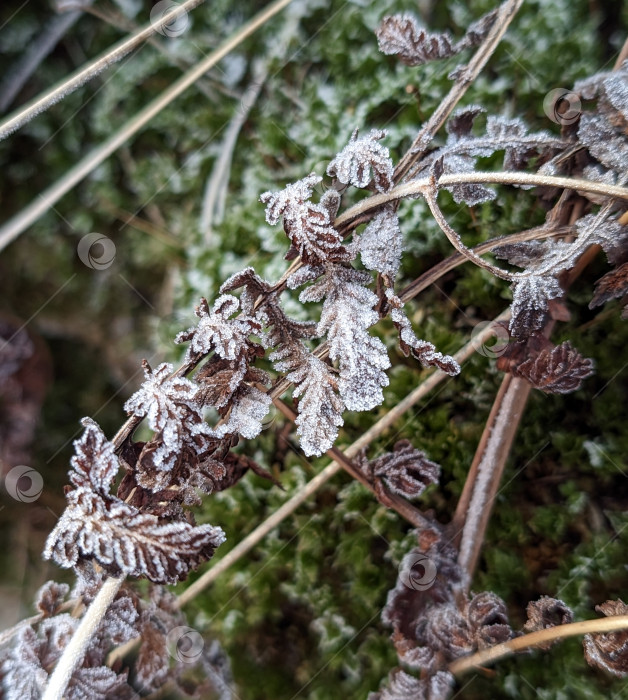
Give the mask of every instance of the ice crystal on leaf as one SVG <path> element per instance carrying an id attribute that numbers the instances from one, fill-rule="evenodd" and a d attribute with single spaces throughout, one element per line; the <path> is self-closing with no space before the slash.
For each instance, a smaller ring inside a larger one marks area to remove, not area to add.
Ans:
<path id="1" fill-rule="evenodd" d="M 453 357 L 438 352 L 433 344 L 418 338 L 414 332 L 411 324 L 405 313 L 403 304 L 391 289 L 386 289 L 386 296 L 391 309 L 390 314 L 393 322 L 399 332 L 400 340 L 400 347 L 405 356 L 411 355 L 425 366 L 435 366 L 453 377 L 460 372 L 460 366 Z"/>
<path id="2" fill-rule="evenodd" d="M 272 324 L 270 338 L 275 349 L 269 357 L 277 371 L 283 373 L 286 379 L 296 385 L 292 395 L 298 400 L 296 426 L 301 446 L 306 455 L 320 455 L 332 446 L 337 437 L 339 427 L 343 425 L 342 413 L 345 405 L 337 395 L 338 388 L 336 376 L 328 365 L 310 352 L 300 340 L 311 337 L 316 329 L 309 324 L 298 324 L 285 316 L 281 310 L 275 309 L 271 320 Z"/>
<path id="3" fill-rule="evenodd" d="M 368 136 L 358 138 L 358 128 L 353 133 L 349 142 L 336 156 L 327 167 L 327 174 L 338 179 L 341 183 L 352 185 L 359 188 L 367 188 L 371 180 L 377 192 L 386 192 L 392 188 L 394 168 L 387 148 L 377 142 L 386 136 L 386 131 L 373 129 Z"/>
<path id="4" fill-rule="evenodd" d="M 407 65 L 414 66 L 421 65 L 430 61 L 451 57 L 465 49 L 479 45 L 483 40 L 490 29 L 496 17 L 496 11 L 491 11 L 470 25 L 466 33 L 459 41 L 455 41 L 449 33 L 430 33 L 421 27 L 416 17 L 410 14 L 385 16 L 376 31 L 380 51 L 389 55 L 398 55 L 401 61 Z"/>
<path id="5" fill-rule="evenodd" d="M 510 332 L 516 337 L 523 337 L 542 328 L 548 317 L 548 302 L 552 299 L 562 297 L 563 291 L 557 279 L 550 275 L 532 275 L 512 284 L 513 300 L 511 306 Z"/>
<path id="6" fill-rule="evenodd" d="M 220 293 L 224 294 L 241 288 L 242 290 L 239 301 L 243 313 L 249 316 L 253 316 L 255 312 L 255 303 L 258 297 L 270 294 L 272 289 L 271 284 L 259 276 L 252 267 L 247 267 L 228 278 L 220 287 Z"/>
<path id="7" fill-rule="evenodd" d="M 310 201 L 314 188 L 323 179 L 313 173 L 305 178 L 287 186 L 280 192 L 265 192 L 260 197 L 260 201 L 266 205 L 266 221 L 273 226 L 282 218 L 285 232 L 304 263 L 318 264 L 325 261 L 348 261 L 351 257 L 347 248 L 342 245 L 342 236 L 333 226 L 335 212 L 330 203 L 337 207 L 338 200 L 328 197 L 316 205 Z"/>
<path id="8" fill-rule="evenodd" d="M 48 673 L 55 665 L 78 626 L 79 620 L 68 614 L 60 614 L 42 621 L 37 631 L 28 626 L 20 632 L 14 646 L 2 665 L 4 689 L 3 697 L 7 700 L 39 700 L 42 696 L 49 679 Z M 99 656 L 95 667 L 88 667 L 89 659 L 85 659 L 85 664 L 77 669 L 72 676 L 64 696 L 68 700 L 90 700 L 97 698 L 114 697 L 124 699 L 132 697 L 131 690 L 127 685 L 127 672 L 118 673 L 104 665 L 104 655 L 98 654 L 100 650 L 92 647 L 87 654 Z"/>
<path id="9" fill-rule="evenodd" d="M 42 697 L 48 678 L 48 674 L 42 666 L 38 653 L 40 645 L 36 632 L 31 627 L 27 627 L 19 633 L 16 644 L 10 657 L 4 661 L 2 667 L 4 687 L 7 700 L 37 700 Z"/>
<path id="10" fill-rule="evenodd" d="M 47 581 L 37 592 L 35 602 L 36 607 L 46 616 L 51 616 L 56 614 L 65 601 L 70 589 L 68 584 L 60 584 L 53 581 Z"/>
<path id="11" fill-rule="evenodd" d="M 80 668 L 73 675 L 70 689 L 68 693 L 68 700 L 92 700 L 96 698 L 131 698 L 135 695 L 127 685 L 126 673 L 119 674 L 104 665 L 91 668 Z M 123 694 L 124 689 L 128 692 Z"/>
<path id="12" fill-rule="evenodd" d="M 411 66 L 421 65 L 430 61 L 449 57 L 457 53 L 454 40 L 449 33 L 430 33 L 420 26 L 419 21 L 411 14 L 384 16 L 376 32 L 380 51 L 389 55 L 398 55 L 400 60 L 405 64 Z"/>
<path id="13" fill-rule="evenodd" d="M 598 161 L 608 168 L 620 174 L 625 172 L 628 165 L 628 145 L 624 134 L 613 126 L 603 114 L 587 113 L 581 115 L 579 124 L 578 135 L 579 141 L 585 145 L 591 155 Z"/>
<path id="14" fill-rule="evenodd" d="M 389 385 L 385 371 L 391 365 L 382 341 L 370 335 L 366 330 L 379 320 L 373 308 L 377 302 L 377 296 L 365 286 L 372 280 L 370 274 L 338 265 L 328 265 L 322 278 L 303 291 L 299 297 L 302 302 L 325 300 L 317 330 L 319 336 L 327 335 L 329 346 L 329 355 L 332 360 L 339 362 L 339 374 L 338 389 L 347 409 L 360 411 L 369 410 L 382 403 L 383 399 L 382 387 Z"/>
<path id="15" fill-rule="evenodd" d="M 152 430 L 159 431 L 164 430 L 168 422 L 177 419 L 183 419 L 187 413 L 187 408 L 194 400 L 197 387 L 193 382 L 182 377 L 172 376 L 173 366 L 167 363 L 162 363 L 153 371 L 145 360 L 143 364 L 145 380 L 140 389 L 126 402 L 124 407 L 128 414 L 140 417 L 146 416 Z"/>
<path id="16" fill-rule="evenodd" d="M 161 520 L 154 515 L 142 513 L 135 507 L 108 493 L 117 469 L 117 461 L 111 444 L 93 421 L 86 420 L 84 435 L 75 442 L 76 455 L 72 460 L 70 479 L 76 488 L 67 493 L 67 507 L 48 538 L 43 557 L 53 560 L 63 568 L 74 567 L 84 559 L 95 559 L 105 570 L 114 575 L 145 576 L 154 582 L 173 583 L 186 576 L 189 570 L 212 556 L 215 549 L 225 538 L 221 529 L 210 525 L 193 526 L 186 521 L 173 521 Z"/>
<path id="17" fill-rule="evenodd" d="M 594 158 L 620 176 L 624 175 L 628 167 L 628 144 L 626 140 L 626 121 L 628 113 L 628 62 L 624 62 L 619 70 L 594 76 L 587 81 L 576 84 L 576 89 L 587 99 L 598 98 L 597 112 L 586 112 L 581 115 L 578 127 L 578 138 Z"/>
<path id="18" fill-rule="evenodd" d="M 125 410 L 131 415 L 142 417 L 146 416 L 150 427 L 158 434 L 153 441 L 149 442 L 139 461 L 141 467 L 140 471 L 170 471 L 175 466 L 186 438 L 192 425 L 200 423 L 202 419 L 194 403 L 198 387 L 191 381 L 182 377 L 172 376 L 173 368 L 171 364 L 163 363 L 153 370 L 145 360 L 143 364 L 145 380 L 140 388 L 125 404 Z M 140 479 L 148 486 L 148 481 Z"/>
<path id="19" fill-rule="evenodd" d="M 203 429 L 204 434 L 220 438 L 228 434 L 240 434 L 243 438 L 251 439 L 257 436 L 262 430 L 262 422 L 267 413 L 272 402 L 270 396 L 256 387 L 245 384 L 241 384 L 231 405 L 231 411 L 227 421 L 214 429 Z"/>
<path id="20" fill-rule="evenodd" d="M 329 366 L 311 354 L 305 363 L 299 365 L 286 376 L 295 384 L 294 397 L 299 399 L 296 423 L 301 446 L 306 455 L 320 455 L 332 446 L 338 434 L 339 427 L 343 425 L 342 413 L 344 408 L 343 401 L 336 395 L 337 382 Z"/>
<path id="21" fill-rule="evenodd" d="M 606 96 L 611 105 L 628 121 L 628 61 L 624 61 L 619 70 L 612 71 L 606 78 L 603 83 Z"/>
<path id="22" fill-rule="evenodd" d="M 393 206 L 387 206 L 373 218 L 360 236 L 358 245 L 363 264 L 368 269 L 377 271 L 388 276 L 391 281 L 395 278 L 400 266 L 403 247 L 403 241 L 397 214 Z"/>
<path id="23" fill-rule="evenodd" d="M 185 358 L 186 363 L 213 351 L 223 359 L 234 360 L 248 344 L 249 336 L 259 331 L 259 324 L 252 318 L 241 315 L 234 319 L 229 318 L 238 310 L 240 305 L 238 299 L 232 295 L 224 294 L 216 300 L 211 311 L 206 299 L 202 299 L 195 311 L 200 320 L 196 326 L 178 334 L 175 340 L 176 343 L 190 342 Z"/>
<path id="24" fill-rule="evenodd" d="M 576 224 L 578 236 L 574 242 L 558 241 L 530 241 L 503 245 L 496 249 L 495 255 L 500 258 L 504 258 L 514 265 L 526 268 L 527 276 L 517 280 L 512 284 L 513 296 L 510 330 L 514 337 L 526 337 L 541 329 L 547 320 L 550 300 L 564 296 L 557 277 L 564 271 L 571 269 L 588 247 L 595 243 L 600 244 L 612 260 L 625 242 L 628 231 L 616 221 L 603 218 L 593 214 L 582 217 Z"/>
<path id="25" fill-rule="evenodd" d="M 243 287 L 242 295 L 249 301 L 263 293 L 267 294 L 265 301 L 258 309 L 257 316 L 264 324 L 266 330 L 265 343 L 274 350 L 269 357 L 277 371 L 284 374 L 286 379 L 295 385 L 293 396 L 298 399 L 296 425 L 302 448 L 307 455 L 320 455 L 332 446 L 338 434 L 338 428 L 343 424 L 342 413 L 345 405 L 337 395 L 337 381 L 333 371 L 326 363 L 314 356 L 301 341 L 316 335 L 316 323 L 296 321 L 287 317 L 270 286 L 262 280 L 251 270 L 236 275 L 223 286 L 223 290 Z M 305 265 L 287 279 L 288 286 L 294 288 L 319 277 L 325 271 L 323 266 Z"/>

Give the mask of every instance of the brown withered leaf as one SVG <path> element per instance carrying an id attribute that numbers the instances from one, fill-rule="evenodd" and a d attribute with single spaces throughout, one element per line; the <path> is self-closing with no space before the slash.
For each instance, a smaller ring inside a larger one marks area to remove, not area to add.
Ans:
<path id="1" fill-rule="evenodd" d="M 169 658 L 166 635 L 168 631 L 163 628 L 160 620 L 154 616 L 145 614 L 140 629 L 141 646 L 134 667 L 134 684 L 141 692 L 153 692 L 162 686 L 170 675 L 169 666 Z"/>
<path id="2" fill-rule="evenodd" d="M 584 636 L 583 643 L 585 659 L 590 665 L 607 671 L 614 675 L 622 678 L 628 676 L 628 630 L 601 634 L 589 634 Z M 596 610 L 608 617 L 628 614 L 628 606 L 622 600 L 610 600 L 596 607 Z"/>
<path id="3" fill-rule="evenodd" d="M 68 584 L 62 583 L 60 584 L 53 581 L 48 581 L 41 586 L 36 595 L 36 600 L 35 604 L 38 610 L 46 616 L 53 616 L 58 612 L 61 606 L 65 601 L 70 589 Z"/>
<path id="4" fill-rule="evenodd" d="M 573 620 L 573 612 L 562 600 L 543 595 L 538 601 L 532 601 L 528 603 L 526 611 L 528 618 L 524 626 L 524 630 L 529 633 L 551 628 L 560 625 L 571 623 Z M 554 640 L 543 643 L 539 647 L 546 650 L 555 644 L 558 640 Z"/>
<path id="5" fill-rule="evenodd" d="M 497 368 L 501 371 L 516 374 L 517 367 L 531 357 L 536 357 L 542 350 L 551 349 L 555 346 L 546 337 L 539 333 L 535 333 L 523 339 L 516 339 L 508 343 L 496 361 Z M 500 325 L 506 329 L 508 324 L 502 323 Z"/>
<path id="6" fill-rule="evenodd" d="M 466 607 L 465 618 L 474 638 L 475 643 L 479 649 L 486 648 L 507 641 L 512 635 L 512 631 L 508 622 L 508 615 L 504 601 L 494 593 L 487 591 L 473 596 Z"/>
<path id="7" fill-rule="evenodd" d="M 75 567 L 81 561 L 93 559 L 112 575 L 146 576 L 151 581 L 161 583 L 174 583 L 184 578 L 190 570 L 213 555 L 215 548 L 225 540 L 222 529 L 207 524 L 196 526 L 184 519 L 161 519 L 152 514 L 145 513 L 109 493 L 112 482 L 118 472 L 118 463 L 113 444 L 107 440 L 97 424 L 89 419 L 84 419 L 85 433 L 74 443 L 76 452 L 72 460 L 70 479 L 75 487 L 67 493 L 67 507 L 48 538 L 44 552 L 44 558 L 53 559 L 63 568 Z"/>
<path id="8" fill-rule="evenodd" d="M 537 354 L 529 358 L 511 370 L 513 374 L 529 381 L 532 386 L 547 393 L 570 393 L 580 388 L 582 380 L 592 375 L 594 371 L 594 362 L 589 358 L 585 358 L 573 347 L 569 341 L 565 341 L 561 345 L 543 349 Z"/>
<path id="9" fill-rule="evenodd" d="M 613 299 L 620 298 L 628 294 L 628 261 L 617 268 L 607 273 L 596 282 L 594 295 L 589 305 L 590 309 L 600 306 Z"/>
<path id="10" fill-rule="evenodd" d="M 449 57 L 457 53 L 455 42 L 449 33 L 434 34 L 428 32 L 420 26 L 416 18 L 409 14 L 401 15 L 385 16 L 382 20 L 376 31 L 380 51 L 389 55 L 398 55 L 400 60 L 405 64 L 411 66 L 418 66 L 430 61 Z"/>
<path id="11" fill-rule="evenodd" d="M 242 292 L 240 298 L 240 303 L 243 313 L 249 315 L 253 315 L 255 310 L 255 303 L 258 297 L 269 294 L 273 286 L 258 275 L 252 267 L 247 267 L 228 278 L 220 287 L 220 293 L 223 294 L 242 288 Z"/>
<path id="12" fill-rule="evenodd" d="M 277 192 L 265 192 L 260 197 L 260 201 L 266 205 L 266 221 L 273 226 L 281 219 L 287 236 L 300 255 L 304 263 L 318 264 L 328 261 L 347 261 L 351 259 L 350 251 L 342 244 L 342 235 L 333 227 L 334 213 L 330 203 L 333 195 L 323 196 L 318 204 L 310 202 L 314 189 L 323 179 L 313 173 L 308 176 L 292 184 L 287 185 L 284 190 Z"/>
<path id="13" fill-rule="evenodd" d="M 382 479 L 393 492 L 408 498 L 418 497 L 428 485 L 438 483 L 440 472 L 440 466 L 428 459 L 424 452 L 415 449 L 407 439 L 396 442 L 392 453 L 387 453 L 369 462 L 365 459 L 365 453 L 362 454 L 362 468 L 367 470 L 375 477 Z"/>

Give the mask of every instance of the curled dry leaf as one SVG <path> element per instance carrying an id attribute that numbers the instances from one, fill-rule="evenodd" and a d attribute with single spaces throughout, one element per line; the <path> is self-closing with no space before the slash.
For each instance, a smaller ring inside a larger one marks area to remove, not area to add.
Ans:
<path id="1" fill-rule="evenodd" d="M 407 673 L 401 669 L 396 669 L 390 673 L 387 685 L 379 692 L 369 694 L 368 700 L 446 700 L 450 695 L 454 685 L 454 676 L 446 671 L 438 671 L 427 679 L 419 679 Z"/>
<path id="2" fill-rule="evenodd" d="M 511 368 L 512 373 L 527 380 L 533 387 L 548 393 L 570 393 L 579 389 L 583 380 L 594 373 L 594 362 L 589 358 L 585 358 L 573 347 L 569 341 L 565 341 L 561 345 L 543 349 L 519 364 Z"/>
<path id="3" fill-rule="evenodd" d="M 385 454 L 372 461 L 366 461 L 365 450 L 361 456 L 361 468 L 375 477 L 381 478 L 392 491 L 407 498 L 416 498 L 423 492 L 428 485 L 438 483 L 440 472 L 440 466 L 428 459 L 424 452 L 415 449 L 407 439 L 396 442 L 392 453 Z"/>
<path id="4" fill-rule="evenodd" d="M 375 189 L 379 192 L 387 192 L 393 185 L 394 167 L 387 148 L 377 142 L 386 136 L 386 131 L 380 130 L 371 130 L 370 134 L 358 139 L 358 128 L 353 133 L 349 142 L 336 156 L 327 167 L 327 174 L 338 179 L 342 184 L 349 184 L 359 188 L 367 188 L 372 179 Z"/>
<path id="5" fill-rule="evenodd" d="M 533 601 L 528 604 L 526 610 L 528 618 L 524 626 L 524 630 L 529 633 L 538 631 L 573 622 L 573 612 L 562 600 L 543 595 L 538 601 Z M 539 647 L 546 650 L 555 644 L 558 640 L 544 642 Z"/>
<path id="6" fill-rule="evenodd" d="M 317 264 L 327 261 L 347 261 L 351 259 L 350 251 L 342 245 L 342 236 L 333 226 L 335 211 L 330 206 L 332 202 L 336 205 L 335 195 L 330 195 L 317 205 L 310 201 L 315 186 L 321 182 L 322 178 L 313 173 L 305 178 L 287 186 L 281 192 L 265 192 L 260 197 L 260 201 L 266 205 L 266 221 L 273 226 L 282 218 L 285 232 L 304 263 Z"/>
<path id="7" fill-rule="evenodd" d="M 603 304 L 613 299 L 625 297 L 628 293 L 628 261 L 619 267 L 608 272 L 596 282 L 594 296 L 589 304 L 589 308 L 594 308 Z M 624 317 L 628 315 L 625 307 L 623 314 Z"/>
<path id="8" fill-rule="evenodd" d="M 459 374 L 460 366 L 453 357 L 438 352 L 433 344 L 417 337 L 405 312 L 403 303 L 394 293 L 392 289 L 386 289 L 386 297 L 390 306 L 390 317 L 399 332 L 399 346 L 405 356 L 411 355 L 425 366 L 433 366 L 452 376 Z"/>
<path id="9" fill-rule="evenodd" d="M 628 629 L 601 634 L 586 634 L 583 640 L 584 653 L 586 661 L 592 666 L 605 670 L 618 677 L 628 677 Z M 606 616 L 628 615 L 628 607 L 622 600 L 610 600 L 596 607 L 596 610 Z"/>

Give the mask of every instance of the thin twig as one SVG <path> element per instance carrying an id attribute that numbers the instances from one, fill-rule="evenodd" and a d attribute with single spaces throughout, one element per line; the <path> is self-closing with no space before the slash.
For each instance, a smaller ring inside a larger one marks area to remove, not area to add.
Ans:
<path id="1" fill-rule="evenodd" d="M 523 0 L 510 0 L 502 5 L 494 22 L 484 41 L 480 46 L 463 72 L 421 130 L 410 148 L 395 168 L 394 180 L 399 183 L 409 172 L 412 167 L 422 156 L 436 134 L 485 65 L 501 40 L 511 22 L 523 3 Z"/>
<path id="2" fill-rule="evenodd" d="M 123 583 L 125 577 L 114 578 L 110 576 L 103 584 L 82 618 L 77 629 L 63 651 L 47 684 L 42 700 L 62 700 L 65 691 L 75 669 L 81 664 L 93 636 Z"/>
<path id="3" fill-rule="evenodd" d="M 207 56 L 140 111 L 108 139 L 90 152 L 53 185 L 47 189 L 35 200 L 0 228 L 0 251 L 46 212 L 63 196 L 150 121 L 163 109 L 196 81 L 200 77 L 264 24 L 289 4 L 293 0 L 277 0 L 241 28 L 218 49 Z"/>
<path id="4" fill-rule="evenodd" d="M 104 11 L 98 8 L 90 7 L 84 10 L 101 21 L 121 31 L 130 33 L 138 30 L 137 24 L 130 20 L 120 12 L 116 12 L 111 9 L 108 11 Z M 188 70 L 192 61 L 186 61 L 174 54 L 167 44 L 160 40 L 154 34 L 146 40 L 146 43 L 152 46 L 160 53 L 174 66 L 178 68 L 182 71 Z M 194 87 L 198 90 L 213 103 L 216 103 L 216 98 L 211 89 L 221 89 L 226 94 L 230 93 L 217 82 L 210 86 L 206 77 L 200 79 L 196 82 Z"/>
<path id="5" fill-rule="evenodd" d="M 565 226 L 554 228 L 544 225 L 523 231 L 493 238 L 475 246 L 471 251 L 479 255 L 493 250 L 505 244 L 517 243 L 522 241 L 537 240 L 554 236 L 563 236 L 573 233 L 573 227 Z M 448 272 L 466 262 L 468 258 L 460 253 L 454 254 L 438 263 L 407 285 L 398 295 L 402 302 L 407 302 L 416 296 L 422 291 L 430 286 Z"/>
<path id="6" fill-rule="evenodd" d="M 532 386 L 524 379 L 514 377 L 509 374 L 504 377 L 484 430 L 479 446 L 471 466 L 467 483 L 472 484 L 472 491 L 469 496 L 465 490 L 461 499 L 461 510 L 464 514 L 464 525 L 461 538 L 458 562 L 463 573 L 466 589 L 470 585 L 483 543 L 485 532 L 507 460 Z"/>
<path id="7" fill-rule="evenodd" d="M 4 112 L 10 106 L 17 95 L 33 74 L 66 33 L 82 15 L 82 11 L 78 10 L 56 15 L 48 22 L 35 40 L 31 42 L 25 52 L 16 63 L 7 69 L 0 85 L 0 111 Z M 94 0 L 85 0 L 85 4 L 89 4 Z"/>
<path id="8" fill-rule="evenodd" d="M 98 75 L 108 67 L 120 60 L 161 28 L 201 4 L 205 0 L 187 0 L 180 5 L 173 4 L 173 8 L 161 17 L 145 25 L 132 35 L 126 38 L 63 81 L 29 103 L 26 107 L 22 107 L 5 121 L 0 124 L 0 140 L 5 138 L 35 117 L 73 92 L 87 82 Z"/>
<path id="9" fill-rule="evenodd" d="M 440 188 L 460 184 L 492 184 L 525 185 L 553 187 L 603 195 L 628 201 L 628 188 L 576 178 L 558 176 L 540 175 L 535 173 L 515 172 L 490 172 L 475 171 L 462 173 L 444 174 L 439 177 L 437 183 Z M 334 225 L 337 230 L 347 227 L 356 219 L 365 213 L 370 212 L 390 202 L 405 198 L 423 194 L 430 186 L 431 178 L 427 177 L 402 184 L 385 193 L 373 195 L 359 202 L 347 210 L 335 220 Z"/>
<path id="10" fill-rule="evenodd" d="M 490 272 L 497 277 L 509 281 L 513 281 L 513 275 L 502 269 L 484 260 L 470 249 L 465 246 L 459 235 L 448 223 L 437 202 L 437 190 L 434 178 L 430 187 L 424 191 L 425 199 L 434 218 L 445 235 L 452 245 L 459 253 L 478 266 Z"/>
<path id="11" fill-rule="evenodd" d="M 205 188 L 199 226 L 206 244 L 210 244 L 213 225 L 221 223 L 223 218 L 233 154 L 238 137 L 260 93 L 268 75 L 268 65 L 263 65 L 257 69 L 255 77 L 244 92 L 241 102 L 241 107 L 232 118 L 225 132 L 219 155 L 215 162 Z"/>
<path id="12" fill-rule="evenodd" d="M 606 633 L 628 629 L 628 615 L 622 615 L 565 624 L 527 634 L 483 650 L 471 655 L 457 659 L 448 666 L 448 670 L 456 675 L 482 667 L 520 651 L 538 646 L 548 642 L 586 634 Z"/>

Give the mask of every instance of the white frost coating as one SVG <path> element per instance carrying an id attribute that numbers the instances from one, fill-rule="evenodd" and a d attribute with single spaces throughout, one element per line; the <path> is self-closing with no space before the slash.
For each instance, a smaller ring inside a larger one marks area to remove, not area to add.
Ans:
<path id="1" fill-rule="evenodd" d="M 66 647 L 49 681 L 42 700 L 62 700 L 66 689 L 74 671 L 82 662 L 91 639 L 101 622 L 109 606 L 117 594 L 124 579 L 120 578 L 109 578 L 104 582 L 97 595 L 80 621 L 78 628 Z"/>
<path id="2" fill-rule="evenodd" d="M 166 426 L 169 416 L 173 414 L 178 416 L 182 414 L 182 404 L 192 402 L 198 387 L 190 380 L 180 377 L 169 377 L 173 372 L 173 365 L 168 363 L 162 363 L 152 372 L 148 366 L 144 367 L 145 380 L 138 391 L 129 398 L 124 406 L 128 414 L 140 417 L 146 416 L 152 430 L 163 430 Z"/>
<path id="3" fill-rule="evenodd" d="M 177 335 L 175 342 L 179 343 L 191 341 L 185 356 L 186 363 L 197 353 L 203 355 L 214 351 L 223 359 L 234 360 L 246 344 L 249 336 L 254 330 L 252 319 L 244 316 L 234 319 L 229 319 L 239 308 L 239 300 L 234 296 L 227 294 L 222 294 L 215 302 L 210 312 L 204 299 L 195 312 L 200 319 L 197 326 Z"/>
<path id="4" fill-rule="evenodd" d="M 302 450 L 308 456 L 314 455 L 319 456 L 332 447 L 337 437 L 339 427 L 343 425 L 344 402 L 336 395 L 337 383 L 332 370 L 328 365 L 309 352 L 301 342 L 295 340 L 283 344 L 271 354 L 270 358 L 278 372 L 286 373 L 286 379 L 295 385 L 292 397 L 300 399 L 297 406 L 298 415 L 295 421 Z"/>
<path id="5" fill-rule="evenodd" d="M 516 336 L 525 334 L 518 330 L 523 325 L 526 329 L 537 330 L 542 327 L 545 321 L 545 315 L 548 309 L 548 300 L 563 296 L 563 291 L 556 277 L 546 274 L 542 276 L 535 275 L 516 281 L 512 286 L 513 300 L 511 306 L 511 312 L 510 331 Z"/>
<path id="6" fill-rule="evenodd" d="M 607 96 L 613 107 L 621 113 L 624 119 L 628 119 L 628 63 L 623 62 L 621 70 L 612 72 L 604 81 L 604 89 Z"/>
<path id="7" fill-rule="evenodd" d="M 387 207 L 372 220 L 361 235 L 358 243 L 362 261 L 367 269 L 375 270 L 394 279 L 399 269 L 403 247 L 403 241 L 398 217 L 393 207 Z"/>
<path id="8" fill-rule="evenodd" d="M 370 410 L 383 402 L 382 387 L 389 385 L 388 378 L 384 371 L 391 366 L 384 344 L 378 339 L 368 334 L 367 329 L 378 321 L 378 315 L 373 308 L 377 302 L 377 296 L 365 286 L 372 280 L 370 274 L 338 265 L 329 265 L 323 277 L 300 295 L 300 301 L 317 301 L 325 297 L 317 334 L 321 336 L 327 334 L 330 358 L 339 362 L 339 376 L 338 389 L 347 409 L 360 411 Z"/>
<path id="9" fill-rule="evenodd" d="M 349 142 L 336 156 L 330 163 L 327 169 L 327 174 L 334 177 L 344 184 L 350 184 L 359 188 L 367 188 L 372 179 L 377 192 L 386 192 L 390 190 L 393 184 L 394 167 L 387 148 L 377 142 L 386 136 L 386 131 L 373 129 L 368 136 L 359 139 L 357 128 L 353 133 Z"/>
<path id="10" fill-rule="evenodd" d="M 321 182 L 322 178 L 313 173 L 305 178 L 287 186 L 284 190 L 277 192 L 265 192 L 260 197 L 260 201 L 266 204 L 266 221 L 273 226 L 282 218 L 284 229 L 291 242 L 299 252 L 305 263 L 311 262 L 316 263 L 330 259 L 339 260 L 348 260 L 348 252 L 342 245 L 342 237 L 333 225 L 339 199 L 333 195 L 323 196 L 317 205 L 309 201 L 315 186 Z"/>
<path id="11" fill-rule="evenodd" d="M 460 547 L 458 562 L 463 571 L 468 571 L 474 540 L 485 509 L 491 505 L 487 503 L 487 490 L 493 476 L 500 457 L 502 442 L 507 426 L 514 418 L 512 411 L 513 401 L 518 391 L 516 385 L 511 385 L 505 394 L 500 409 L 490 432 L 484 452 L 479 463 L 473 491 L 467 512 Z"/>
<path id="12" fill-rule="evenodd" d="M 152 460 L 155 467 L 164 471 L 170 471 L 174 466 L 187 435 L 187 424 L 195 417 L 199 422 L 202 418 L 194 404 L 194 398 L 198 388 L 195 383 L 182 377 L 171 377 L 173 366 L 167 363 L 162 363 L 153 372 L 146 363 L 144 367 L 145 380 L 139 390 L 126 402 L 124 407 L 128 414 L 140 417 L 147 417 L 150 428 L 159 433 L 162 439 L 161 444 L 153 451 Z"/>
<path id="13" fill-rule="evenodd" d="M 142 513 L 134 506 L 108 493 L 118 468 L 113 444 L 105 439 L 101 430 L 94 421 L 85 420 L 85 433 L 75 444 L 76 453 L 72 460 L 70 479 L 75 488 L 67 494 L 67 507 L 47 539 L 43 555 L 44 559 L 52 559 L 63 568 L 75 567 L 79 560 L 93 558 L 101 565 L 129 575 L 145 576 L 156 583 L 174 583 L 205 558 L 225 539 L 222 529 L 208 525 L 193 526 L 184 521 L 163 522 L 155 515 Z"/>
<path id="14" fill-rule="evenodd" d="M 239 433 L 243 438 L 254 439 L 262 430 L 262 421 L 267 414 L 272 400 L 268 394 L 246 384 L 242 384 L 238 390 L 237 397 L 233 403 L 228 421 L 215 428 L 210 428 L 205 423 L 192 429 L 193 434 L 202 434 L 210 437 L 221 438 L 228 434 Z"/>

